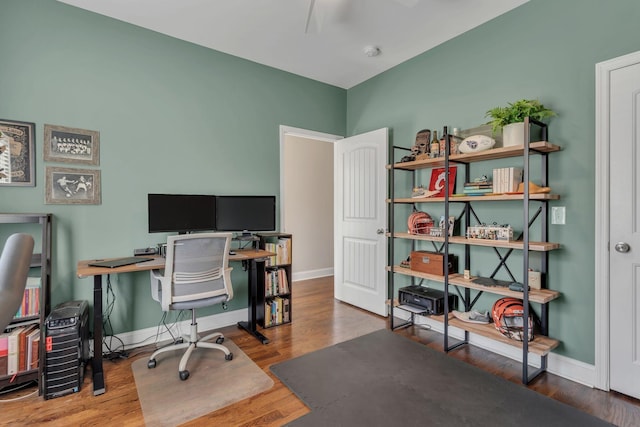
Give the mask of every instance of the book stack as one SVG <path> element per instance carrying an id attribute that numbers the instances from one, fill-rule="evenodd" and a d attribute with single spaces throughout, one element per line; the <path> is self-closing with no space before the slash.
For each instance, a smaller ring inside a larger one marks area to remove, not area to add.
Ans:
<path id="1" fill-rule="evenodd" d="M 286 271 L 282 268 L 265 271 L 265 296 L 270 296 L 288 294 L 289 292 L 289 286 Z"/>
<path id="2" fill-rule="evenodd" d="M 501 168 L 493 169 L 493 193 L 512 193 L 517 191 L 519 185 L 522 181 L 523 172 L 522 168 L 514 167 L 510 167 L 506 168 Z"/>
<path id="3" fill-rule="evenodd" d="M 36 324 L 15 328 L 8 332 L 0 334 L 0 377 L 14 374 L 38 368 L 39 357 L 40 330 Z"/>
<path id="4" fill-rule="evenodd" d="M 41 281 L 40 277 L 28 277 L 25 289 L 22 303 L 14 317 L 15 318 L 21 318 L 33 316 L 37 316 L 40 311 L 40 295 Z"/>
<path id="5" fill-rule="evenodd" d="M 271 300 L 265 302 L 265 315 L 264 322 L 266 327 L 274 326 L 282 323 L 286 323 L 290 322 L 290 301 L 288 298 L 280 297 L 276 297 Z"/>
<path id="6" fill-rule="evenodd" d="M 464 184 L 463 193 L 470 196 L 473 195 L 482 195 L 494 192 L 493 191 L 493 185 L 492 181 L 488 180 L 479 181 L 467 182 Z"/>
<path id="7" fill-rule="evenodd" d="M 283 265 L 290 264 L 292 259 L 291 254 L 291 238 L 279 238 L 277 242 L 269 242 L 265 243 L 265 250 L 271 252 L 275 253 L 276 255 L 268 258 L 266 264 L 268 266 Z"/>

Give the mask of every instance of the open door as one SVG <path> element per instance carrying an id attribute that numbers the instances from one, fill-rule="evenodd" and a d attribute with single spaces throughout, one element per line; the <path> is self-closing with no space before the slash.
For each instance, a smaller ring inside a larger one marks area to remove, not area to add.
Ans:
<path id="1" fill-rule="evenodd" d="M 335 169 L 334 194 L 334 267 L 335 275 L 334 296 L 339 300 L 386 317 L 388 313 L 386 283 L 387 246 L 385 232 L 387 221 L 386 217 L 387 165 L 388 127 L 340 140 L 335 143 L 334 158 Z"/>

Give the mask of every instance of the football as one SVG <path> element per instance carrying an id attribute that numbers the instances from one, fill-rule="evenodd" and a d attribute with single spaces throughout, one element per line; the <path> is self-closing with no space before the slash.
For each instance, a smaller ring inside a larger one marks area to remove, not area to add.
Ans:
<path id="1" fill-rule="evenodd" d="M 466 138 L 459 144 L 459 152 L 464 153 L 472 153 L 487 150 L 493 147 L 496 143 L 494 139 L 490 137 L 483 135 L 474 135 Z"/>

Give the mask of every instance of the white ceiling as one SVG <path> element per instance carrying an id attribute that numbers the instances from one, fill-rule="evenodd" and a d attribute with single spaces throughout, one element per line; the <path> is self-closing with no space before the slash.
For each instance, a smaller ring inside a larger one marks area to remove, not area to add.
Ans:
<path id="1" fill-rule="evenodd" d="M 522 4 L 529 0 L 316 0 L 308 27 L 307 20 L 312 0 L 57 0 L 62 2 L 180 39 L 319 81 L 347 89 L 364 81 Z M 365 46 L 377 46 L 382 51 L 379 56 L 369 57 L 364 54 Z"/>

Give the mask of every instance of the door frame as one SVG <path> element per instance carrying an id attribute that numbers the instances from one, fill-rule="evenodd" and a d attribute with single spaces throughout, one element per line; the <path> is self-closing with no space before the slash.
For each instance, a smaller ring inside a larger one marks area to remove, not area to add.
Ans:
<path id="1" fill-rule="evenodd" d="M 640 62 L 640 51 L 632 53 L 596 64 L 596 82 L 595 129 L 596 133 L 595 150 L 595 276 L 595 387 L 606 391 L 610 391 L 610 324 L 609 319 L 610 285 L 609 276 L 610 272 L 609 257 L 610 234 L 609 227 L 609 201 L 611 180 L 610 175 L 610 127 L 609 115 L 610 111 L 609 99 L 610 95 L 610 77 L 612 72 L 618 69 L 635 64 Z"/>
<path id="2" fill-rule="evenodd" d="M 280 214 L 279 221 L 281 232 L 288 232 L 284 229 L 285 221 L 285 210 L 286 196 L 284 182 L 284 150 L 285 138 L 288 136 L 300 137 L 324 143 L 336 144 L 335 142 L 344 138 L 343 136 L 336 135 L 325 133 L 299 128 L 283 125 L 279 125 L 279 191 L 280 195 L 279 200 L 279 210 Z M 299 274 L 294 275 L 293 280 L 302 280 L 307 277 L 303 274 Z"/>

